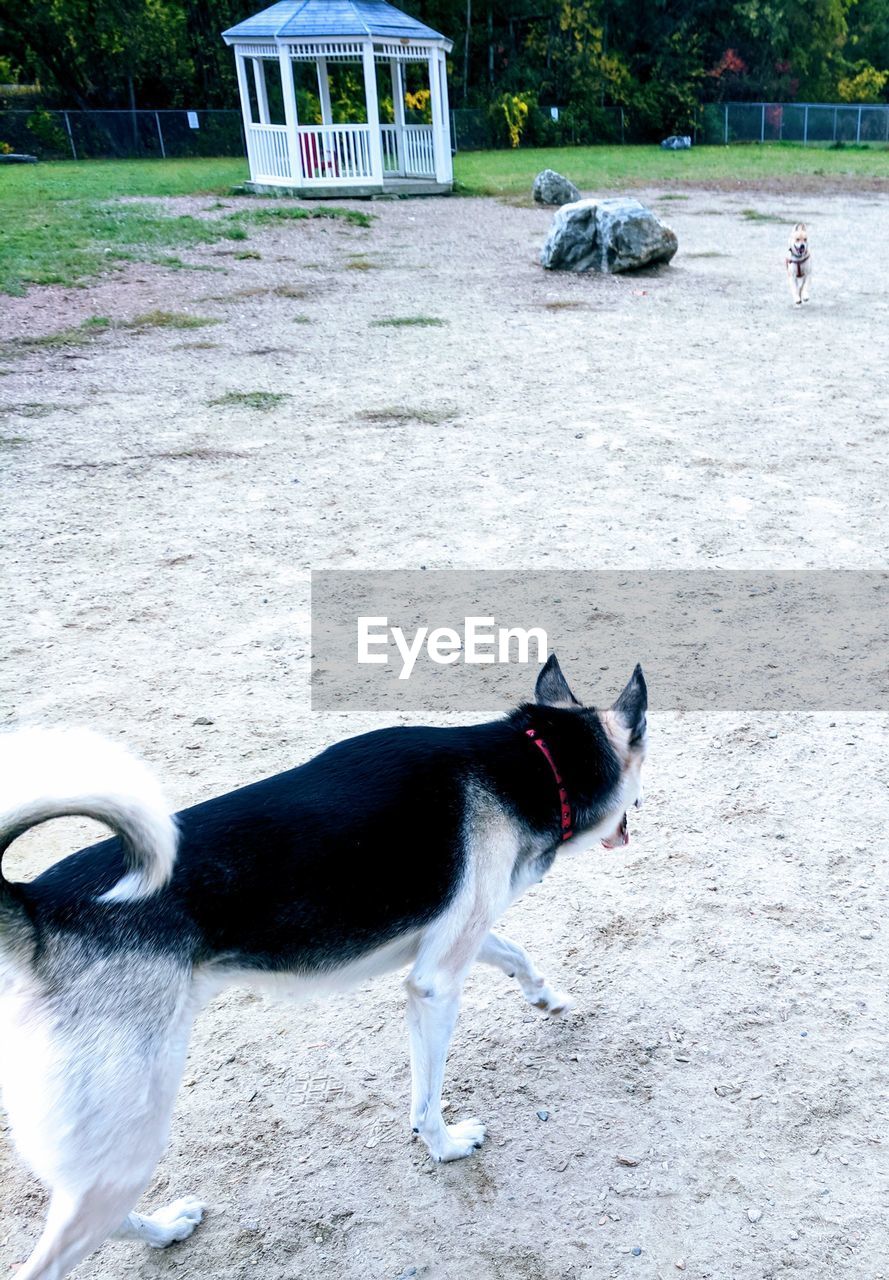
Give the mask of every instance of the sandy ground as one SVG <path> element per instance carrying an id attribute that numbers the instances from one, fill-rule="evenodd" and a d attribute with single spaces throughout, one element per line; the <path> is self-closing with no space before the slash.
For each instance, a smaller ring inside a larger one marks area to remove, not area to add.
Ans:
<path id="1" fill-rule="evenodd" d="M 177 807 L 272 772 L 373 721 L 366 713 L 312 715 L 308 695 L 308 569 L 320 567 L 627 568 L 884 568 L 886 561 L 887 334 L 889 267 L 874 247 L 886 225 L 881 196 L 645 193 L 678 232 L 681 252 L 670 270 L 629 279 L 549 276 L 534 263 L 550 214 L 491 201 L 449 200 L 376 204 L 369 231 L 319 221 L 250 234 L 260 259 L 236 260 L 230 243 L 182 256 L 207 272 L 138 267 L 84 289 L 46 290 L 0 303 L 0 339 L 164 307 L 218 320 L 194 331 L 115 331 L 70 348 L 7 349 L 0 363 L 0 466 L 4 472 L 3 721 L 88 721 L 126 739 L 157 766 Z M 449 1114 L 482 1116 L 491 1137 L 474 1159 L 435 1168 L 407 1132 L 408 1060 L 398 975 L 328 1004 L 289 1006 L 238 989 L 217 1001 L 198 1023 L 170 1146 L 143 1204 L 198 1192 L 209 1216 L 193 1239 L 162 1254 L 112 1242 L 75 1273 L 84 1280 L 311 1276 L 522 1280 L 860 1278 L 888 1277 L 886 905 L 889 875 L 886 716 L 858 706 L 816 716 L 777 705 L 767 713 L 658 714 L 654 687 L 647 800 L 626 853 L 564 857 L 504 926 L 578 1002 L 572 1017 L 553 1023 L 531 1012 L 505 978 L 480 970 L 471 977 L 448 1068 Z M 0 1274 L 27 1257 L 46 1201 L 5 1138 L 0 1143 Z M 794 310 L 782 275 L 786 225 L 810 221 L 816 272 L 812 306 Z M 7 874 L 25 876 L 77 844 L 64 823 L 31 835 L 7 857 Z M 280 391 L 290 397 L 269 413 L 208 403 L 230 391 Z M 441 328 L 374 327 L 373 320 L 422 315 L 444 319 Z M 616 689 L 582 691 L 600 702 Z"/>

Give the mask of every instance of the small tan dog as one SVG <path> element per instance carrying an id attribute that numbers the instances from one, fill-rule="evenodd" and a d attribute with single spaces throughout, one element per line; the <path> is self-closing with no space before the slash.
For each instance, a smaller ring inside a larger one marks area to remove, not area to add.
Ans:
<path id="1" fill-rule="evenodd" d="M 793 228 L 785 260 L 791 292 L 796 305 L 809 302 L 809 295 L 812 266 L 807 227 L 804 223 L 797 223 Z"/>

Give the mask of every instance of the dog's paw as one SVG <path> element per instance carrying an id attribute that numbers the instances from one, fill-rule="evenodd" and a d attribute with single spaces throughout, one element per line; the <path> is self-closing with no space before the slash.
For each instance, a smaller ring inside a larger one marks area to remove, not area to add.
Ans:
<path id="1" fill-rule="evenodd" d="M 534 1007 L 544 1012 L 549 1016 L 556 1017 L 564 1015 L 574 1007 L 574 1000 L 566 993 L 553 991 L 545 985 L 532 1002 Z"/>
<path id="2" fill-rule="evenodd" d="M 485 1138 L 485 1126 L 477 1120 L 471 1119 L 445 1127 L 445 1140 L 429 1150 L 435 1162 L 448 1162 L 464 1158 L 480 1148 Z"/>
<path id="3" fill-rule="evenodd" d="M 191 1235 L 204 1216 L 205 1205 L 193 1197 L 183 1197 L 149 1215 L 147 1221 L 158 1230 L 156 1238 L 148 1237 L 148 1243 L 154 1248 L 164 1248 L 173 1243 L 184 1240 Z"/>

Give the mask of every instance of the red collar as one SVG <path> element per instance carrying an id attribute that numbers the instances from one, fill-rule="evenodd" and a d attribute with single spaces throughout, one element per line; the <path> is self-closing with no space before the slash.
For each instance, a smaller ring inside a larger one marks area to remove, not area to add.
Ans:
<path id="1" fill-rule="evenodd" d="M 524 733 L 540 750 L 549 764 L 559 791 L 560 806 L 561 838 L 563 842 L 571 838 L 573 834 L 572 812 L 567 790 L 551 753 L 546 743 L 534 730 L 529 728 Z"/>

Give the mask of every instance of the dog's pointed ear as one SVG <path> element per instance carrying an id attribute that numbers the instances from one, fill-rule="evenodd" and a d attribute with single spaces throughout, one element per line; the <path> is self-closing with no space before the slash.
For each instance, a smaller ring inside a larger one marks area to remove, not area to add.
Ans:
<path id="1" fill-rule="evenodd" d="M 553 652 L 539 674 L 536 684 L 535 693 L 536 702 L 541 705 L 552 706 L 572 707 L 581 705 L 571 691 L 562 672 L 556 656 Z"/>
<path id="2" fill-rule="evenodd" d="M 647 708 L 648 702 L 646 681 L 641 666 L 637 663 L 631 678 L 613 705 L 613 710 L 629 732 L 629 746 L 638 745 L 645 736 L 647 725 Z"/>

